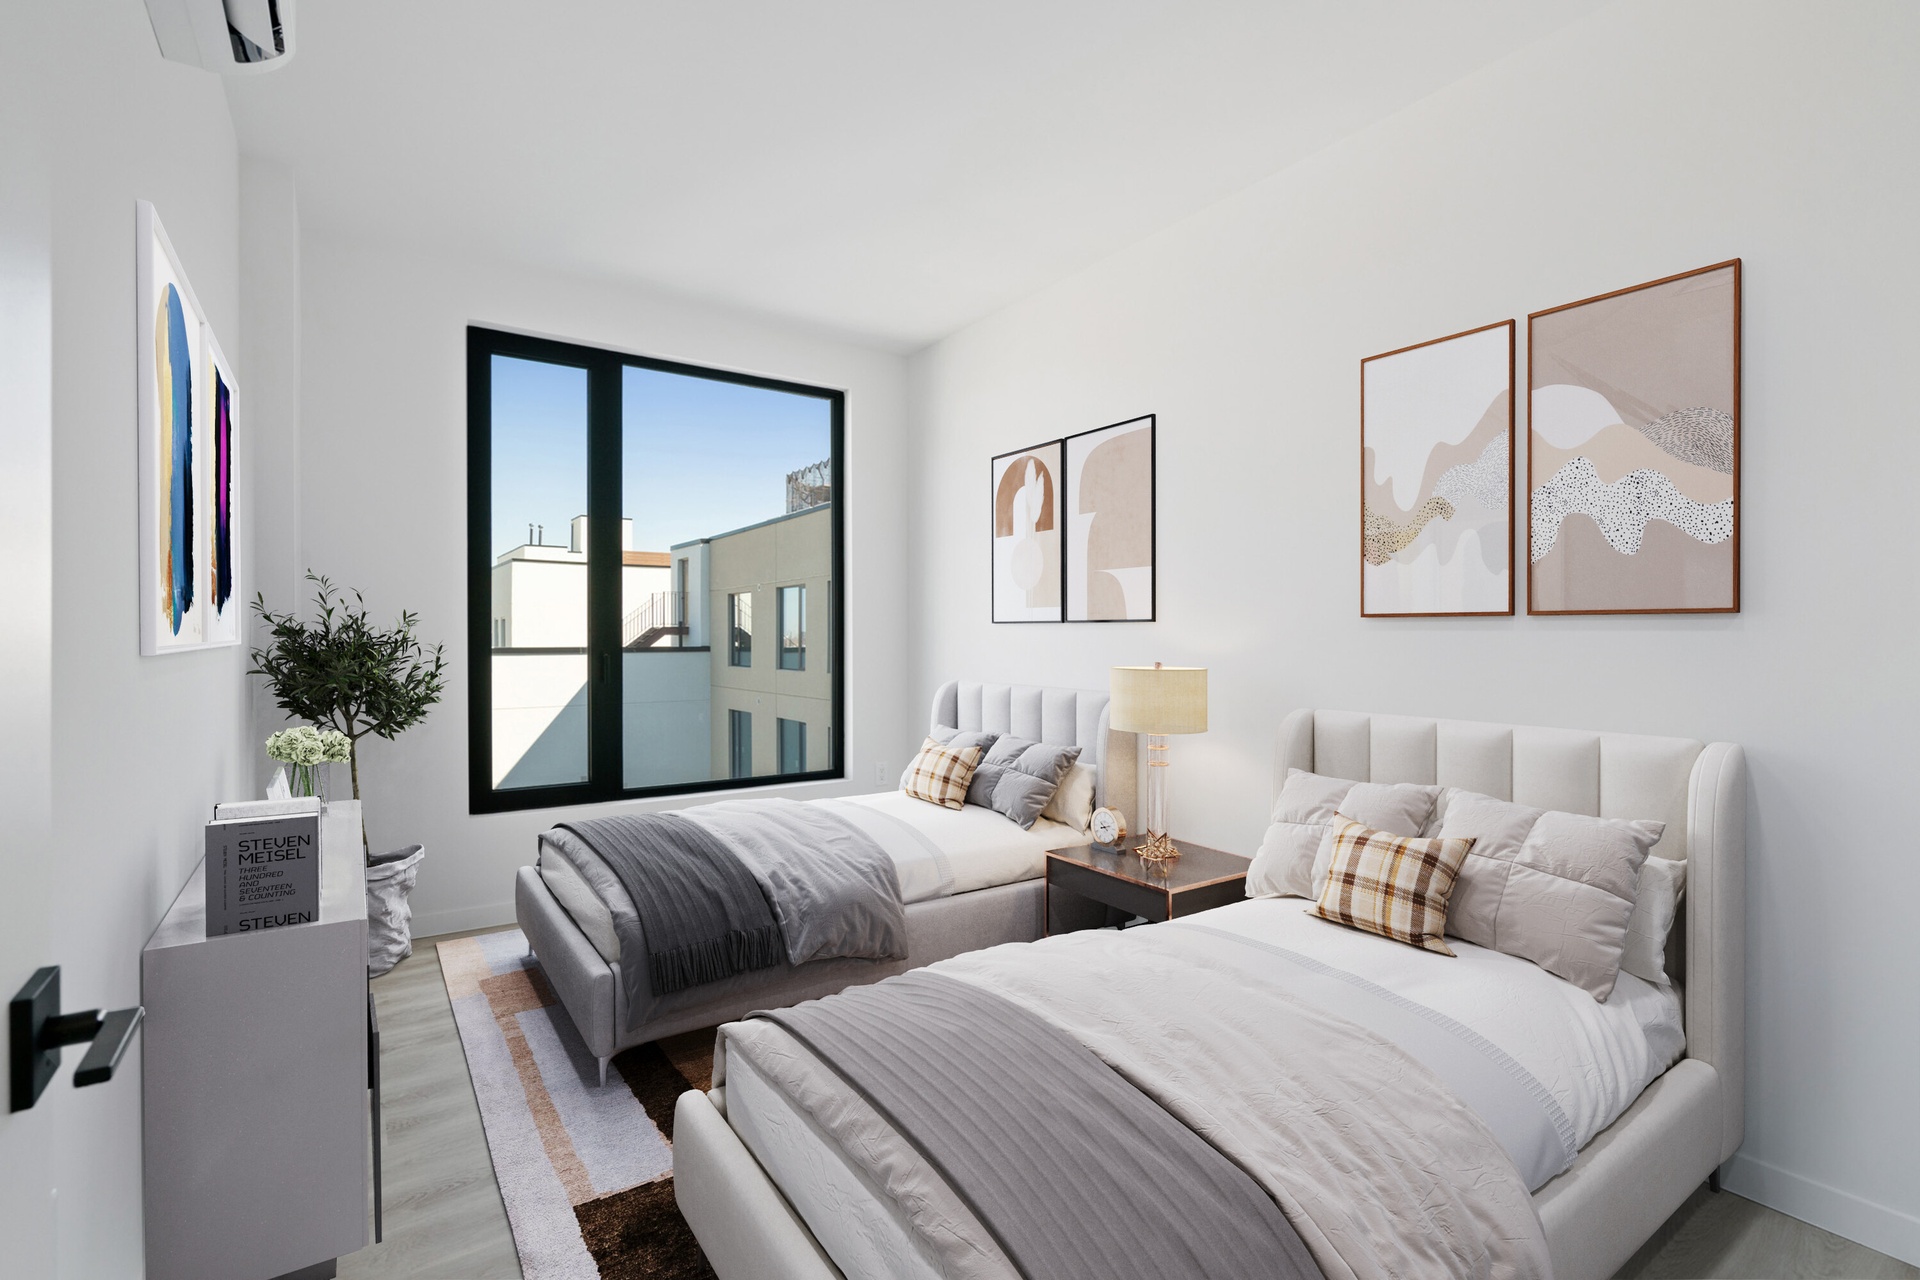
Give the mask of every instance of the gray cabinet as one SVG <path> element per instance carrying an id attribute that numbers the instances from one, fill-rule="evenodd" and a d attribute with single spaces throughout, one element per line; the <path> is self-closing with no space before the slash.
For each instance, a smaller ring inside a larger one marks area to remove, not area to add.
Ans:
<path id="1" fill-rule="evenodd" d="M 335 802 L 322 820 L 321 912 L 317 923 L 259 933 L 205 937 L 203 864 L 183 888 L 142 954 L 144 1151 L 146 1264 L 149 1280 L 265 1280 L 314 1267 L 314 1274 L 333 1274 L 327 1263 L 368 1243 L 369 1019 L 364 871 L 358 802 Z"/>

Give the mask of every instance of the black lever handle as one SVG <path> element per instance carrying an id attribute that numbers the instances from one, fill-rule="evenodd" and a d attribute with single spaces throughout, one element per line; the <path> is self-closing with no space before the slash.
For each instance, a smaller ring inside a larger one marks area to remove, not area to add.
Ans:
<path id="1" fill-rule="evenodd" d="M 140 1006 L 109 1012 L 103 1019 L 98 1010 L 60 1014 L 60 967 L 51 965 L 37 970 L 9 1004 L 10 1111 L 29 1109 L 38 1099 L 58 1067 L 61 1047 L 91 1043 L 73 1079 L 77 1088 L 111 1080 L 144 1017 Z"/>
<path id="2" fill-rule="evenodd" d="M 132 1042 L 134 1034 L 144 1020 L 144 1007 L 137 1006 L 107 1013 L 75 1073 L 73 1082 L 77 1088 L 109 1081 Z"/>

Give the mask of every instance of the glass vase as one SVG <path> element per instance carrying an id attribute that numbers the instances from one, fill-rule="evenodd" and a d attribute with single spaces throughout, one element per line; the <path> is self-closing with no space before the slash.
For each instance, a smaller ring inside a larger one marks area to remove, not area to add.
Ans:
<path id="1" fill-rule="evenodd" d="M 330 766 L 325 763 L 307 765 L 290 763 L 285 766 L 291 795 L 297 798 L 314 797 L 319 799 L 322 813 L 328 809 L 328 799 Z"/>

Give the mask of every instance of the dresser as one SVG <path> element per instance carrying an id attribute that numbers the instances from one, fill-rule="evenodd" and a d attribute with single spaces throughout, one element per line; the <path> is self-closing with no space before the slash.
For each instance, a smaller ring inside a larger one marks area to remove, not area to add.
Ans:
<path id="1" fill-rule="evenodd" d="M 258 933 L 205 936 L 203 862 L 184 886 L 142 952 L 145 1270 L 150 1280 L 267 1280 L 295 1274 L 304 1280 L 334 1275 L 333 1260 L 368 1243 L 370 1106 L 378 1107 L 371 1064 L 364 865 L 358 802 L 334 802 L 321 820 L 321 902 L 318 922 Z"/>

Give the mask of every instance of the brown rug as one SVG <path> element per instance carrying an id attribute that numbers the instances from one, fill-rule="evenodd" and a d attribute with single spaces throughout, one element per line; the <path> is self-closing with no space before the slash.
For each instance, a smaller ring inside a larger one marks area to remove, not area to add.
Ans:
<path id="1" fill-rule="evenodd" d="M 599 1086 L 597 1065 L 527 949 L 523 934 L 515 930 L 440 943 L 439 956 L 523 1273 L 530 1280 L 697 1280 L 714 1274 L 674 1202 L 671 1167 L 673 1110 L 682 1091 L 710 1086 L 713 1034 L 710 1029 L 636 1047 L 615 1057 L 606 1087 Z"/>

